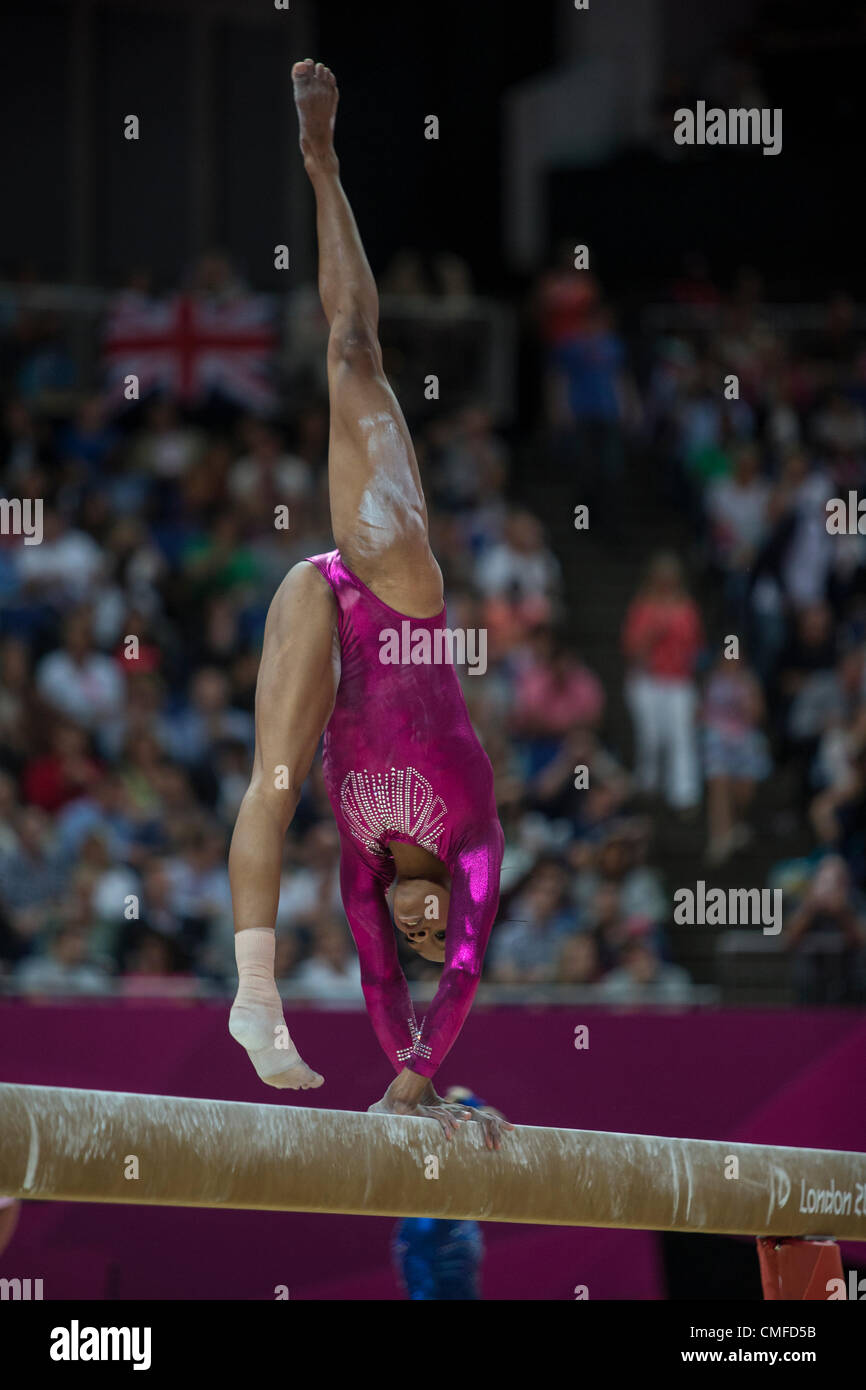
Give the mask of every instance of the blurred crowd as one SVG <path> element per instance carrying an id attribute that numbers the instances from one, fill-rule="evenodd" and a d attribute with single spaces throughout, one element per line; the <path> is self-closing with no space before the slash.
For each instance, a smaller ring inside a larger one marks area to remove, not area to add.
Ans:
<path id="1" fill-rule="evenodd" d="M 770 869 L 790 905 L 785 940 L 796 959 L 798 997 L 836 1002 L 862 997 L 866 647 L 863 537 L 827 534 L 825 500 L 862 485 L 866 439 L 866 361 L 847 300 L 835 299 L 812 339 L 779 332 L 762 317 L 760 285 L 746 275 L 724 296 L 696 257 L 672 291 L 687 327 L 626 342 L 594 281 L 560 262 L 537 283 L 532 314 L 545 372 L 549 467 L 577 467 L 603 525 L 617 534 L 617 491 L 633 448 L 656 477 L 662 502 L 689 515 L 692 553 L 650 555 L 646 580 L 622 617 L 622 671 L 634 728 L 634 758 L 607 735 L 605 689 L 577 648 L 561 570 L 537 511 L 514 498 L 511 447 L 482 402 L 410 420 L 429 501 L 432 543 L 445 577 L 450 626 L 488 630 L 487 675 L 462 680 L 471 716 L 494 767 L 506 845 L 500 913 L 484 977 L 500 984 L 579 984 L 612 1003 L 688 1003 L 693 984 L 670 950 L 670 895 L 654 856 L 651 811 L 659 798 L 687 822 L 707 802 L 707 864 L 724 866 L 751 840 L 750 804 L 776 763 L 796 770 L 796 798 L 780 811 L 811 831 L 809 852 Z M 0 535 L 0 973 L 10 986 L 29 993 L 225 993 L 235 982 L 226 848 L 251 764 L 257 656 L 269 600 L 291 564 L 331 547 L 327 492 L 328 401 L 316 397 L 267 419 L 215 398 L 186 409 L 165 392 L 120 410 L 101 393 L 77 391 L 47 337 L 7 317 L 1 349 L 5 385 L 0 496 L 44 499 L 42 543 Z M 285 993 L 316 1000 L 360 999 L 360 978 L 337 887 L 339 847 L 317 760 L 288 835 L 277 927 L 277 976 Z M 416 269 L 398 262 L 387 283 L 402 293 Z M 417 957 L 404 962 L 409 977 L 434 980 L 436 971 Z M 450 261 L 440 273 L 454 295 L 469 290 Z M 732 656 L 710 634 L 738 633 L 740 652 Z"/>
<path id="2" fill-rule="evenodd" d="M 622 616 L 621 665 L 624 699 L 632 722 L 633 756 L 613 744 L 603 754 L 629 763 L 632 798 L 619 811 L 647 807 L 657 818 L 667 808 L 683 826 L 706 819 L 706 842 L 698 872 L 742 875 L 741 851 L 752 851 L 747 874 L 766 873 L 766 886 L 783 888 L 788 979 L 799 1002 L 849 1003 L 866 1001 L 866 494 L 866 345 L 852 300 L 835 293 L 822 308 L 772 312 L 758 272 L 743 268 L 726 287 L 715 282 L 702 255 L 687 255 L 676 281 L 658 296 L 669 306 L 662 317 L 643 316 L 626 336 L 594 275 L 576 270 L 578 249 L 566 244 L 535 289 L 534 315 L 545 364 L 545 407 L 551 458 L 556 469 L 568 471 L 606 541 L 618 546 L 623 518 L 622 487 L 643 471 L 655 509 L 643 547 L 646 570 Z M 666 526 L 680 551 L 653 552 L 651 534 Z M 650 918 L 659 908 L 644 885 L 644 910 Z M 780 858 L 782 844 L 798 851 Z"/>
<path id="3" fill-rule="evenodd" d="M 767 885 L 784 887 L 786 947 L 792 952 L 796 997 L 803 1002 L 862 1002 L 866 997 L 864 892 L 866 881 L 866 517 L 858 519 L 857 504 L 866 484 L 866 347 L 851 300 L 834 294 L 818 316 L 778 318 L 764 308 L 764 287 L 755 271 L 742 271 L 727 294 L 719 291 L 701 257 L 691 256 L 670 296 L 680 306 L 674 323 L 647 342 L 644 440 L 666 502 L 686 512 L 691 540 L 686 562 L 698 600 L 690 594 L 675 557 L 658 556 L 631 611 L 624 635 L 641 786 L 665 784 L 670 805 L 686 809 L 700 798 L 701 768 L 706 786 L 709 866 L 721 866 L 754 841 L 756 826 L 749 812 L 758 788 L 772 776 L 784 800 L 764 800 L 776 841 L 795 842 L 801 854 L 769 864 Z"/>

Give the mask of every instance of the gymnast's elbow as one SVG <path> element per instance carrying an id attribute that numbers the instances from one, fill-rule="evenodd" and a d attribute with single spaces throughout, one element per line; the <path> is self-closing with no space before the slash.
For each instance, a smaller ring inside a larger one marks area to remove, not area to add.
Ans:
<path id="1" fill-rule="evenodd" d="M 476 961 L 469 961 L 465 962 L 457 961 L 443 968 L 442 983 L 446 983 L 456 990 L 464 993 L 473 994 L 481 981 L 483 970 L 483 964 Z"/>

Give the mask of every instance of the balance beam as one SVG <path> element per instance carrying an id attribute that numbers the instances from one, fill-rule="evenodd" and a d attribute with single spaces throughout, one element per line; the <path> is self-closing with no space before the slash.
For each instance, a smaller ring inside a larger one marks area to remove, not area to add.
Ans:
<path id="1" fill-rule="evenodd" d="M 484 1149 L 480 1127 L 467 1122 L 449 1143 L 434 1120 L 307 1108 L 4 1084 L 0 1088 L 0 1193 L 27 1199 L 486 1220 L 504 1222 L 780 1236 L 822 1236 L 866 1240 L 866 1154 L 523 1126 L 504 1137 L 499 1153 Z"/>

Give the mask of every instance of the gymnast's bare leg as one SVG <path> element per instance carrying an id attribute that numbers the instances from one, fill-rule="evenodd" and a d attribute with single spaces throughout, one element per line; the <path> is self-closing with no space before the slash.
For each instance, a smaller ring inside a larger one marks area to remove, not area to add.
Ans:
<path id="1" fill-rule="evenodd" d="M 428 545 L 426 508 L 414 451 L 400 407 L 384 375 L 377 335 L 379 297 L 340 178 L 332 134 L 339 92 L 330 70 L 308 60 L 293 69 L 301 148 L 316 197 L 320 295 L 331 328 L 328 351 L 330 408 L 329 489 L 334 538 L 347 564 L 380 597 L 410 616 L 427 617 L 442 610 L 442 576 Z M 247 1050 L 262 1081 L 277 1087 L 303 1089 L 321 1086 L 323 1078 L 303 1062 L 286 1030 L 273 967 L 283 841 L 335 699 L 340 674 L 335 598 L 328 584 L 313 566 L 303 561 L 288 574 L 272 602 L 267 621 L 256 695 L 256 745 L 253 774 L 238 815 L 229 858 L 240 987 L 229 1018 L 231 1035 Z"/>
<path id="2" fill-rule="evenodd" d="M 324 65 L 308 60 L 295 64 L 292 72 L 304 163 L 316 196 L 320 297 L 330 327 L 328 363 L 330 413 L 329 494 L 334 539 L 347 566 L 384 601 L 412 617 L 431 617 L 442 610 L 442 575 L 429 547 L 426 505 L 413 444 L 400 406 L 385 376 L 377 333 L 379 313 L 378 293 L 349 203 L 340 182 L 333 132 L 339 94 L 333 74 Z"/>
<path id="3" fill-rule="evenodd" d="M 339 650 L 336 633 L 336 600 L 314 567 L 303 562 L 290 571 L 276 593 L 268 612 L 256 693 L 256 743 L 252 778 L 238 813 L 229 856 L 239 987 L 228 1024 L 232 1035 L 247 1051 L 262 1081 L 279 1088 L 304 1089 L 319 1087 L 324 1078 L 307 1066 L 298 1053 L 285 1026 L 282 1004 L 274 979 L 275 927 L 279 896 L 284 839 L 334 701 L 339 677 Z"/>

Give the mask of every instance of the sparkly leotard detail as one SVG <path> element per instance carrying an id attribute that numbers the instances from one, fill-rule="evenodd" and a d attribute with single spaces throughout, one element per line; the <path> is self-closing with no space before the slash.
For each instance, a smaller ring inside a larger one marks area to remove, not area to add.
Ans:
<path id="1" fill-rule="evenodd" d="M 429 782 L 413 766 L 405 769 L 390 768 L 386 773 L 364 770 L 348 773 L 341 788 L 340 801 L 343 814 L 352 833 L 374 853 L 383 853 L 377 843 L 401 833 L 436 856 L 447 809 L 441 797 L 435 796 Z"/>
<path id="2" fill-rule="evenodd" d="M 430 632 L 445 628 L 445 614 L 407 620 L 378 599 L 344 564 L 338 550 L 309 559 L 332 587 L 337 599 L 341 673 L 335 704 L 324 737 L 322 770 L 341 839 L 341 891 L 347 917 L 358 948 L 365 999 L 377 1037 L 398 1072 L 403 1066 L 432 1077 L 458 1036 L 474 996 L 498 902 L 503 836 L 496 812 L 491 765 L 474 732 L 454 667 L 449 664 L 386 664 L 381 658 L 385 634 L 405 621 Z M 419 1028 L 400 964 L 386 893 L 396 871 L 388 843 L 397 840 L 421 846 L 446 864 L 451 880 L 443 974 L 436 994 Z"/>

